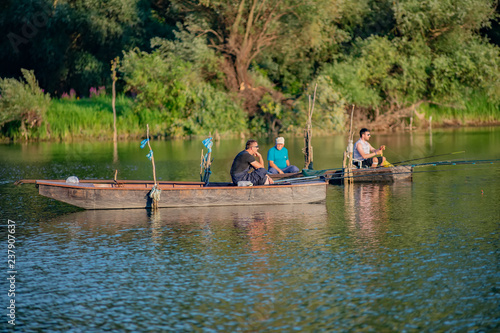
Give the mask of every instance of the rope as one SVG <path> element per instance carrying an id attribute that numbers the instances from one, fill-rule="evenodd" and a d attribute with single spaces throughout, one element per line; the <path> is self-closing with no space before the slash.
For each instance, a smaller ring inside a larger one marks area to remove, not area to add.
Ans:
<path id="1" fill-rule="evenodd" d="M 156 185 L 154 185 L 151 190 L 149 196 L 152 200 L 152 206 L 153 210 L 157 210 L 160 199 L 161 193 L 161 189 Z"/>

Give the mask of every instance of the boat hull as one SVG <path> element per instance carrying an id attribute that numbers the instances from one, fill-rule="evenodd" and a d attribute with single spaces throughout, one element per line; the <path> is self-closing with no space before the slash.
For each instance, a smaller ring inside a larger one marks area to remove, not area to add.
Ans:
<path id="1" fill-rule="evenodd" d="M 412 176 L 413 168 L 406 166 L 397 166 L 395 167 L 391 167 L 352 169 L 352 179 L 354 183 L 390 183 L 402 181 L 412 181 Z M 347 170 L 339 170 L 329 176 L 329 183 L 335 185 L 342 184 L 347 177 Z"/>
<path id="2" fill-rule="evenodd" d="M 158 208 L 185 207 L 223 206 L 234 205 L 253 205 L 311 203 L 325 200 L 327 183 L 323 181 L 310 182 L 297 184 L 243 187 L 231 186 L 227 183 L 216 183 L 206 187 L 201 183 L 185 183 L 177 182 L 159 184 L 161 192 Z M 41 195 L 79 207 L 86 209 L 112 209 L 151 208 L 152 200 L 149 196 L 153 183 L 133 183 L 121 184 L 89 182 L 77 184 L 67 184 L 63 181 L 48 181 L 36 180 Z"/>

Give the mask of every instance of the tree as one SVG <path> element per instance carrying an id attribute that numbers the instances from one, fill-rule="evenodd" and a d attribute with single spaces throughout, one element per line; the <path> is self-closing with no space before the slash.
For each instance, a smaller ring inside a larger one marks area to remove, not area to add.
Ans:
<path id="1" fill-rule="evenodd" d="M 252 115 L 258 108 L 258 104 L 263 95 L 272 92 L 263 87 L 254 87 L 254 83 L 249 71 L 252 62 L 258 60 L 265 52 L 297 55 L 301 51 L 306 54 L 311 49 L 323 49 L 326 44 L 339 42 L 335 37 L 336 27 L 330 23 L 339 17 L 339 8 L 337 0 L 310 0 L 306 1 L 294 0 L 244 0 L 234 1 L 214 0 L 200 1 L 174 0 L 175 7 L 185 18 L 185 24 L 193 32 L 206 35 L 210 46 L 218 51 L 224 58 L 223 70 L 226 76 L 226 86 L 231 91 L 239 91 L 247 100 L 247 111 Z M 291 64 L 291 60 L 284 61 L 285 65 Z M 280 99 L 279 95 L 273 94 L 275 99 Z"/>
<path id="2" fill-rule="evenodd" d="M 0 2 L 0 30 L 6 32 L 6 38 L 0 39 L 0 77 L 18 77 L 22 67 L 35 70 L 41 85 L 46 90 L 57 95 L 74 88 L 80 96 L 88 96 L 89 88 L 110 84 L 109 69 L 109 62 L 124 51 L 137 47 L 148 49 L 150 39 L 156 36 L 166 37 L 171 36 L 172 27 L 169 20 L 160 20 L 156 15 L 154 3 L 149 0 L 57 0 L 13 0 Z"/>
<path id="3" fill-rule="evenodd" d="M 494 15 L 496 1 L 486 0 L 429 1 L 411 0 L 401 0 L 394 2 L 387 0 L 367 0 L 369 4 L 385 2 L 383 18 L 388 12 L 386 4 L 391 2 L 395 25 L 391 32 L 381 36 L 371 36 L 367 38 L 358 38 L 347 48 L 348 52 L 332 64 L 326 64 L 321 74 L 331 79 L 330 86 L 341 93 L 341 97 L 372 114 L 375 120 L 379 114 L 410 110 L 424 102 L 449 105 L 460 109 L 473 94 L 487 95 L 494 104 L 500 99 L 500 49 L 479 36 L 479 30 L 490 25 Z M 372 16 L 368 10 L 365 15 Z M 365 18 L 360 18 L 358 22 L 362 22 Z"/>

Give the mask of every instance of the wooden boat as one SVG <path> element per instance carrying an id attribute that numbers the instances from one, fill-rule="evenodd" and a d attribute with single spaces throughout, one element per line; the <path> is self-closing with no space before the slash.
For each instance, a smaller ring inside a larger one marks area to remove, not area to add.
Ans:
<path id="1" fill-rule="evenodd" d="M 413 166 L 403 166 L 371 168 L 352 169 L 352 178 L 355 183 L 372 183 L 385 182 L 390 183 L 398 181 L 412 181 Z M 303 169 L 301 173 L 288 174 L 272 175 L 271 177 L 279 182 L 292 178 L 296 180 L 307 177 L 311 178 L 323 176 L 330 184 L 336 185 L 343 184 L 344 180 L 347 176 L 347 170 L 338 169 L 316 170 L 309 170 Z"/>
<path id="2" fill-rule="evenodd" d="M 326 183 L 324 179 L 297 183 L 285 183 L 273 185 L 240 187 L 235 186 L 230 183 L 211 183 L 207 186 L 201 182 L 185 182 L 163 181 L 157 183 L 161 192 L 158 208 L 181 207 L 199 207 L 208 206 L 286 204 L 309 203 L 319 202 L 326 199 Z M 119 181 L 83 180 L 76 184 L 68 183 L 64 180 L 36 180 L 35 183 L 41 195 L 79 207 L 86 209 L 109 209 L 148 208 L 152 207 L 152 200 L 149 195 L 154 184 L 152 181 Z M 20 181 L 24 184 L 28 181 Z"/>
<path id="3" fill-rule="evenodd" d="M 396 166 L 394 167 L 364 168 L 356 169 L 352 169 L 352 180 L 356 183 L 379 183 L 381 182 L 390 183 L 402 181 L 412 181 L 413 168 L 410 166 Z M 330 184 L 337 185 L 342 184 L 347 177 L 347 170 L 338 170 L 331 173 L 327 173 L 326 176 Z"/>

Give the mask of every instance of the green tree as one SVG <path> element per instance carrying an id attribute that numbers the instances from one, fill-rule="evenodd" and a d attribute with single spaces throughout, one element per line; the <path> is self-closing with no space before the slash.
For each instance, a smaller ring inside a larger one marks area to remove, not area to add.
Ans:
<path id="1" fill-rule="evenodd" d="M 191 27 L 191 31 L 200 34 L 206 34 L 210 46 L 219 52 L 223 57 L 224 61 L 223 70 L 226 76 L 226 86 L 231 91 L 240 91 L 247 99 L 247 111 L 251 114 L 255 113 L 259 100 L 268 90 L 255 87 L 249 69 L 253 61 L 264 57 L 267 52 L 279 57 L 278 63 L 287 66 L 299 66 L 297 57 L 323 52 L 328 49 L 328 45 L 338 43 L 341 38 L 337 38 L 337 29 L 333 22 L 340 16 L 338 0 L 321 1 L 317 0 L 300 1 L 294 0 L 273 0 L 269 1 L 253 0 L 225 1 L 221 0 L 197 1 L 174 0 L 175 8 L 181 13 L 185 15 L 185 24 Z M 268 60 L 273 61 L 273 55 Z"/>
<path id="2" fill-rule="evenodd" d="M 8 0 L 0 3 L 0 30 L 4 31 L 6 38 L 0 39 L 0 77 L 17 77 L 21 67 L 35 70 L 42 87 L 48 91 L 60 95 L 73 87 L 80 96 L 88 96 L 89 88 L 110 84 L 109 73 L 109 62 L 115 57 L 120 55 L 123 50 L 129 50 L 135 47 L 148 48 L 150 39 L 155 36 L 170 37 L 173 28 L 167 20 L 158 18 L 155 3 L 148 0 L 57 0 L 20 0 L 16 1 Z"/>

